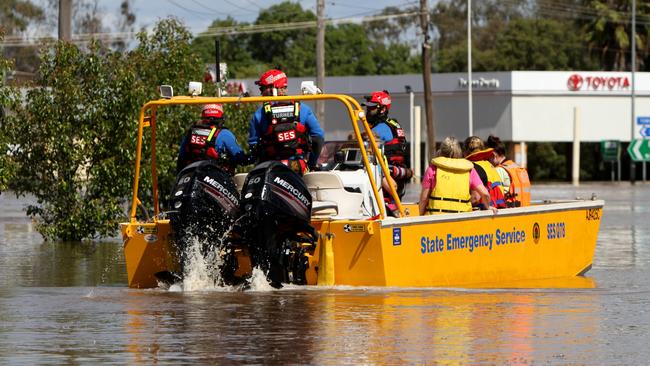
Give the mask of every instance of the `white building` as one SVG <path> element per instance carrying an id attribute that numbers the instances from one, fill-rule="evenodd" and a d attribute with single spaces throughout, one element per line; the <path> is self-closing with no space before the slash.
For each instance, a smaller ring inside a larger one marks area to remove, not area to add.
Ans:
<path id="1" fill-rule="evenodd" d="M 493 133 L 508 141 L 573 141 L 574 106 L 578 108 L 582 124 L 582 141 L 618 140 L 629 141 L 631 137 L 631 74 L 624 72 L 580 72 L 515 71 L 511 72 L 473 73 L 473 134 L 483 137 Z M 409 132 L 409 97 L 404 87 L 410 86 L 415 95 L 415 105 L 423 106 L 423 84 L 421 75 L 411 74 L 407 75 L 327 77 L 324 92 L 349 94 L 361 101 L 363 96 L 374 90 L 388 89 L 393 99 L 391 115 L 399 120 L 405 129 Z M 467 93 L 467 82 L 465 73 L 432 74 L 432 89 L 437 140 L 442 136 L 451 135 L 461 138 L 468 136 Z M 346 115 L 337 102 L 326 102 L 326 117 L 324 121 L 329 140 L 346 138 L 350 129 Z M 650 73 L 636 73 L 636 116 L 650 116 Z M 313 78 L 289 78 L 289 92 L 298 91 L 300 81 Z M 244 80 L 253 94 L 257 93 L 252 79 Z M 642 138 L 639 125 L 634 138 Z"/>
<path id="2" fill-rule="evenodd" d="M 569 142 L 574 140 L 574 114 L 577 109 L 580 123 L 580 141 L 585 142 L 597 142 L 603 140 L 629 141 L 633 138 L 641 138 L 642 125 L 632 125 L 631 112 L 631 73 L 624 72 L 548 71 L 512 71 L 512 72 L 473 73 L 473 134 L 485 139 L 490 133 L 499 136 L 502 140 L 519 143 L 532 142 Z M 409 94 L 405 91 L 407 86 L 415 93 L 415 105 L 421 105 L 422 119 L 421 143 L 426 141 L 426 122 L 424 114 L 423 84 L 421 74 L 403 75 L 326 77 L 324 92 L 349 94 L 361 101 L 363 96 L 374 90 L 389 90 L 393 101 L 390 115 L 398 120 L 410 136 Z M 462 140 L 469 135 L 467 74 L 463 73 L 432 74 L 432 86 L 435 132 L 436 140 L 440 141 L 445 136 L 452 135 Z M 327 102 L 323 124 L 326 132 L 326 140 L 345 140 L 351 131 L 347 115 L 338 102 Z M 650 73 L 636 73 L 635 94 L 635 113 L 637 117 L 650 116 Z M 289 92 L 297 92 L 301 81 L 314 78 L 293 78 L 289 76 Z M 258 93 L 253 84 L 254 80 L 244 80 L 254 94 Z"/>

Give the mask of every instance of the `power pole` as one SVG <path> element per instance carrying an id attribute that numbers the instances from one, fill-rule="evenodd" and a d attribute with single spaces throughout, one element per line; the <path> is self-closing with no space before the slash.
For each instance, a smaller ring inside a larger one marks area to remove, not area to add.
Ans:
<path id="1" fill-rule="evenodd" d="M 635 121 L 635 80 L 636 58 L 636 43 L 635 39 L 636 27 L 636 1 L 632 0 L 632 15 L 631 38 L 632 39 L 631 46 L 631 121 L 631 131 L 630 144 L 634 143 L 634 138 L 636 134 Z M 630 159 L 630 183 L 635 184 L 636 167 L 635 166 L 634 160 Z"/>
<path id="2" fill-rule="evenodd" d="M 420 0 L 420 18 L 421 28 L 424 39 L 422 45 L 422 69 L 424 88 L 425 109 L 427 130 L 427 159 L 432 157 L 435 150 L 435 128 L 433 118 L 433 111 L 431 87 L 431 48 L 429 32 L 429 12 L 427 2 L 427 0 Z"/>
<path id="3" fill-rule="evenodd" d="M 59 13 L 58 36 L 59 40 L 70 41 L 71 39 L 71 16 L 72 0 L 59 0 Z"/>
<path id="4" fill-rule="evenodd" d="M 324 12 L 325 4 L 325 0 L 317 0 L 317 24 L 316 55 L 317 79 L 317 85 L 321 90 L 325 90 L 325 16 Z M 324 128 L 325 106 L 325 101 L 316 101 L 316 115 L 319 122 Z"/>

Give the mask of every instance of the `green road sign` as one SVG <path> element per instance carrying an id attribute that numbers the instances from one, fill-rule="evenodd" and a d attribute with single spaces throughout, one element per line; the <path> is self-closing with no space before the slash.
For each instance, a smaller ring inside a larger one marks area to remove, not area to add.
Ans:
<path id="1" fill-rule="evenodd" d="M 650 139 L 634 139 L 630 144 L 627 150 L 630 156 L 633 161 L 650 161 Z"/>
<path id="2" fill-rule="evenodd" d="M 609 162 L 615 162 L 619 160 L 621 149 L 621 145 L 619 141 L 613 140 L 605 140 L 600 142 L 600 149 L 603 160 Z"/>

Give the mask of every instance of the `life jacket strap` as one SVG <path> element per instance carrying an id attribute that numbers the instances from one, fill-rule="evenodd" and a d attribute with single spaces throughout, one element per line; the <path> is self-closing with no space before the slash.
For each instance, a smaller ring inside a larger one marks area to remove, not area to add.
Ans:
<path id="1" fill-rule="evenodd" d="M 444 209 L 439 209 L 427 208 L 426 211 L 429 212 L 434 212 L 451 213 L 456 213 L 465 212 L 463 211 L 452 210 Z"/>
<path id="2" fill-rule="evenodd" d="M 464 203 L 468 203 L 471 201 L 469 200 L 465 200 L 457 199 L 453 198 L 441 197 L 430 196 L 430 199 L 435 200 L 444 201 L 455 202 Z M 461 212 L 459 211 L 452 211 L 455 212 Z"/>

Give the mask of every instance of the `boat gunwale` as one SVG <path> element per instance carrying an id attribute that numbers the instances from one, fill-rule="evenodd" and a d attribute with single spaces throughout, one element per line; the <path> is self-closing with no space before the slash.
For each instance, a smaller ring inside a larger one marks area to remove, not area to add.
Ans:
<path id="1" fill-rule="evenodd" d="M 452 213 L 441 215 L 412 216 L 401 218 L 388 218 L 383 220 L 379 220 L 382 228 L 398 227 L 432 223 L 456 222 L 487 218 L 492 218 L 529 215 L 544 213 L 583 209 L 604 207 L 604 200 L 576 200 L 576 201 L 556 203 L 548 203 L 537 205 L 524 207 L 500 209 L 496 215 L 489 211 L 476 211 L 464 213 Z"/>

